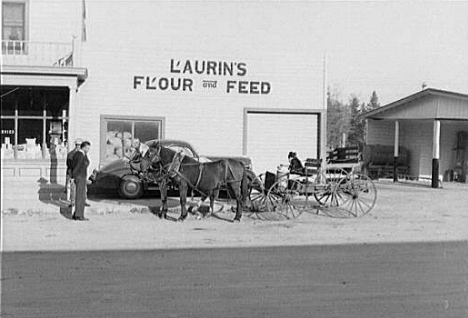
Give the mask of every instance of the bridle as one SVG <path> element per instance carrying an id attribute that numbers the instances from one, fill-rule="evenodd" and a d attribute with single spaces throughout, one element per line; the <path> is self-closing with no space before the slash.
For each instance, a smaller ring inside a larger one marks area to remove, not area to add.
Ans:
<path id="1" fill-rule="evenodd" d="M 149 180 L 156 182 L 160 182 L 165 179 L 167 179 L 170 175 L 169 167 L 171 166 L 171 163 L 164 165 L 161 160 L 161 147 L 156 147 L 157 151 L 155 152 L 150 148 L 147 153 L 141 159 L 141 163 L 145 160 L 149 161 L 149 163 L 145 170 L 139 170 L 143 175 L 143 177 Z M 155 175 L 159 175 L 156 178 Z M 151 175 L 154 177 L 150 177 Z"/>

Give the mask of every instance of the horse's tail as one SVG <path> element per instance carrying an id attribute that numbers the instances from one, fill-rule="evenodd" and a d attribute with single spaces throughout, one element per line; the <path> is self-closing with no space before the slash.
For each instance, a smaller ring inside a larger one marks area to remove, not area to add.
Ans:
<path id="1" fill-rule="evenodd" d="M 244 166 L 241 184 L 241 188 L 242 200 L 244 206 L 248 206 L 246 205 L 250 203 L 248 201 L 249 195 L 249 181 L 247 172 L 247 168 Z"/>

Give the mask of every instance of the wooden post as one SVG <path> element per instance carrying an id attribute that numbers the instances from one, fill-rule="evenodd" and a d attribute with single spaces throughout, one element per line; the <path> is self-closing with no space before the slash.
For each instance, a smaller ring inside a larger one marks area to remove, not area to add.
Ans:
<path id="1" fill-rule="evenodd" d="M 324 53 L 323 62 L 323 75 L 322 82 L 323 80 L 322 87 L 322 111 L 319 122 L 320 124 L 320 138 L 319 145 L 320 143 L 319 156 L 318 160 L 322 160 L 323 166 L 325 170 L 326 163 L 327 151 L 327 63 L 326 56 Z"/>
<path id="2" fill-rule="evenodd" d="M 398 172 L 397 167 L 399 152 L 399 122 L 397 121 L 395 121 L 394 142 L 394 151 L 393 170 L 393 180 L 394 182 L 398 182 Z"/>
<path id="3" fill-rule="evenodd" d="M 68 152 L 70 152 L 74 147 L 74 139 L 76 139 L 77 138 L 76 133 L 76 102 L 76 87 L 70 86 L 69 89 L 69 93 L 68 114 L 68 141 L 67 139 Z"/>
<path id="4" fill-rule="evenodd" d="M 440 130 L 441 124 L 439 120 L 435 120 L 434 122 L 433 135 L 433 150 L 432 171 L 432 188 L 438 188 L 439 186 L 439 170 L 440 148 Z"/>

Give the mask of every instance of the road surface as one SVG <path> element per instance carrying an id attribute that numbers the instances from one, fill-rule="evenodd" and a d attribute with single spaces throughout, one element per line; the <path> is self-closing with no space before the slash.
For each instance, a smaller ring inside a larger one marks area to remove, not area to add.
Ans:
<path id="1" fill-rule="evenodd" d="M 468 317 L 468 246 L 466 241 L 437 243 L 361 244 L 350 245 L 238 248 L 108 251 L 42 252 L 11 252 L 2 254 L 2 317 L 177 317 L 282 317 L 357 317 L 362 318 L 393 317 L 426 317 Z"/>

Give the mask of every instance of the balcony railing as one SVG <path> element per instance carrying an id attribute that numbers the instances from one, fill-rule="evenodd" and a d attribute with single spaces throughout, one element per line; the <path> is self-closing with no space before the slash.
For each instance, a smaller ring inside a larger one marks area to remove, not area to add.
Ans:
<path id="1" fill-rule="evenodd" d="M 74 51 L 73 48 L 73 42 L 66 43 L 48 42 L 18 41 L 2 41 L 2 65 L 42 66 L 65 67 L 69 67 L 73 66 Z"/>

